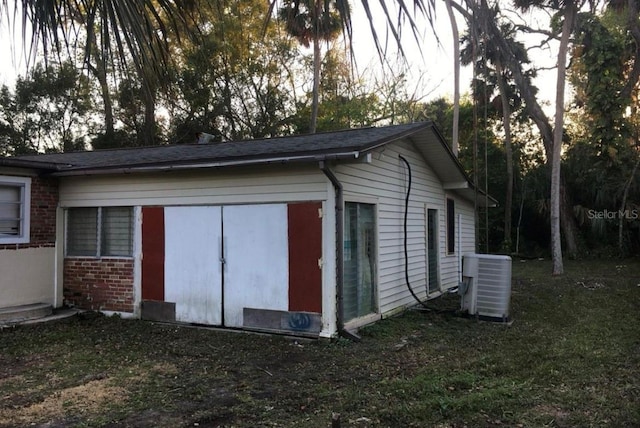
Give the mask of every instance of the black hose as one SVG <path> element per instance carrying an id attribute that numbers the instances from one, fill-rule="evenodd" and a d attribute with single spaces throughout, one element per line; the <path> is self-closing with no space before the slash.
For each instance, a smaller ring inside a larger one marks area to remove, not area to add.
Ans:
<path id="1" fill-rule="evenodd" d="M 404 223 L 403 227 L 404 229 L 404 248 L 405 270 L 405 279 L 407 287 L 413 297 L 420 305 L 429 310 L 434 310 L 430 307 L 417 296 L 412 287 L 409 278 L 408 239 L 408 214 L 410 195 L 412 183 L 412 173 L 410 163 L 401 155 L 398 157 L 403 161 L 407 168 L 408 182 L 407 190 L 405 200 Z"/>

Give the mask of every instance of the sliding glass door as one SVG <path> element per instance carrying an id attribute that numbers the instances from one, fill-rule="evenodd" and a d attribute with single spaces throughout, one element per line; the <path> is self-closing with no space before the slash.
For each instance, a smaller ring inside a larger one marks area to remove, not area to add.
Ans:
<path id="1" fill-rule="evenodd" d="M 344 273 L 343 298 L 344 320 L 347 321 L 373 313 L 377 311 L 376 284 L 376 238 L 375 205 L 370 204 L 347 202 L 345 208 L 344 255 Z"/>

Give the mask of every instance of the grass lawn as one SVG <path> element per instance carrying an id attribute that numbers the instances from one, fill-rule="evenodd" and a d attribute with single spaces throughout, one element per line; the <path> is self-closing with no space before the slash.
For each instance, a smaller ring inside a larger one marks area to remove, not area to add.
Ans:
<path id="1" fill-rule="evenodd" d="M 640 427 L 640 260 L 568 262 L 564 277 L 551 278 L 549 261 L 513 262 L 512 326 L 459 318 L 446 309 L 457 309 L 458 299 L 452 295 L 430 303 L 445 311 L 422 312 L 411 311 L 361 330 L 363 341 L 299 342 L 284 338 L 185 327 L 87 314 L 60 321 L 0 330 L 0 427 L 32 426 L 51 427 L 119 426 L 144 427 L 277 427 L 330 427 L 332 413 L 339 413 L 342 427 L 388 426 L 445 427 L 505 426 L 510 427 Z"/>

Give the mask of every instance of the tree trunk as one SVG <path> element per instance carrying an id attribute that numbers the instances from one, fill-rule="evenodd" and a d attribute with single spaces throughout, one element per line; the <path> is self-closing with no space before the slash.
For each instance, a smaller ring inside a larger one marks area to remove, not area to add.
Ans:
<path id="1" fill-rule="evenodd" d="M 114 134 L 114 124 L 113 105 L 110 90 L 107 79 L 106 61 L 99 53 L 96 42 L 94 32 L 88 43 L 91 43 L 92 55 L 95 60 L 95 66 L 87 60 L 88 69 L 98 81 L 104 106 L 105 134 L 108 137 L 110 141 Z"/>
<path id="2" fill-rule="evenodd" d="M 525 103 L 525 109 L 528 115 L 536 125 L 540 133 L 545 150 L 547 162 L 551 163 L 553 158 L 554 142 L 554 130 L 549 119 L 536 99 L 536 90 L 532 85 L 530 79 L 522 70 L 522 65 L 514 54 L 510 45 L 501 32 L 497 25 L 497 21 L 493 19 L 486 1 L 481 1 L 479 4 L 472 0 L 466 0 L 466 6 L 475 13 L 471 16 L 466 10 L 459 7 L 454 3 L 452 5 L 469 20 L 475 17 L 479 19 L 492 43 L 496 45 L 502 57 L 503 66 L 511 72 L 516 86 Z M 566 197 L 560 204 L 561 217 L 565 220 L 560 223 L 564 237 L 567 249 L 571 256 L 577 255 L 576 226 L 569 201 Z M 560 175 L 560 186 L 564 188 L 564 178 Z M 575 18 L 575 6 L 570 6 L 574 10 L 573 14 Z"/>
<path id="3" fill-rule="evenodd" d="M 507 179 L 505 194 L 504 235 L 503 247 L 507 252 L 511 252 L 512 242 L 511 238 L 512 226 L 512 213 L 513 183 L 514 179 L 513 172 L 513 155 L 511 139 L 510 119 L 511 113 L 509 100 L 501 62 L 498 60 L 495 65 L 497 81 L 502 102 L 503 124 L 505 136 L 504 146 L 505 146 L 506 167 Z"/>
<path id="4" fill-rule="evenodd" d="M 96 56 L 96 67 L 90 65 L 89 68 L 97 79 L 99 84 L 104 107 L 105 133 L 106 137 L 113 137 L 115 131 L 114 126 L 113 103 L 112 103 L 110 91 L 107 80 L 107 76 L 105 66 L 101 59 Z"/>
<path id="5" fill-rule="evenodd" d="M 452 31 L 454 58 L 454 89 L 453 112 L 452 146 L 452 150 L 455 156 L 458 156 L 459 146 L 459 122 L 460 100 L 460 64 L 459 39 L 459 32 L 452 6 L 452 0 L 445 0 L 445 3 L 449 17 Z"/>
<path id="6" fill-rule="evenodd" d="M 156 144 L 156 124 L 155 113 L 156 101 L 155 92 L 152 88 L 147 87 L 143 88 L 144 108 L 144 119 L 141 142 L 145 146 L 150 146 Z"/>
<path id="7" fill-rule="evenodd" d="M 620 253 L 624 255 L 623 229 L 625 217 L 624 213 L 625 213 L 628 194 L 630 187 L 633 182 L 636 172 L 640 163 L 640 155 L 636 161 L 633 168 L 629 178 L 625 184 L 620 207 L 618 218 L 618 245 Z"/>
<path id="8" fill-rule="evenodd" d="M 551 162 L 551 182 L 550 203 L 551 239 L 552 261 L 553 263 L 552 274 L 557 276 L 564 273 L 562 255 L 560 217 L 560 206 L 561 196 L 560 192 L 561 170 L 561 151 L 563 139 L 564 107 L 564 94 L 566 82 L 566 63 L 570 36 L 573 28 L 573 23 L 576 13 L 576 8 L 571 2 L 565 8 L 560 45 L 558 51 L 557 71 L 556 94 L 556 105 L 553 138 L 553 146 Z"/>
<path id="9" fill-rule="evenodd" d="M 310 123 L 310 133 L 316 133 L 319 107 L 319 83 L 320 79 L 321 57 L 320 42 L 319 37 L 317 34 L 313 41 L 313 78 L 312 101 L 312 109 Z"/>

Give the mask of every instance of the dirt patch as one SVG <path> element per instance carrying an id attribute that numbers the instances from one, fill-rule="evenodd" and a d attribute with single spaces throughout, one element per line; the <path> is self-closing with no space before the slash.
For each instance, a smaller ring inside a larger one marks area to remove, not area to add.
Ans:
<path id="1" fill-rule="evenodd" d="M 108 404 L 122 402 L 126 397 L 126 389 L 110 385 L 109 379 L 91 381 L 85 384 L 63 389 L 47 396 L 43 401 L 26 406 L 9 409 L 0 409 L 0 425 L 26 424 L 62 418 L 67 412 L 82 413 L 94 413 Z"/>
<path id="2" fill-rule="evenodd" d="M 549 416 L 552 420 L 554 426 L 565 426 L 563 422 L 570 416 L 570 412 L 567 411 L 555 406 L 546 404 L 544 405 L 539 405 L 533 408 L 533 413 L 537 415 L 544 416 Z"/>

